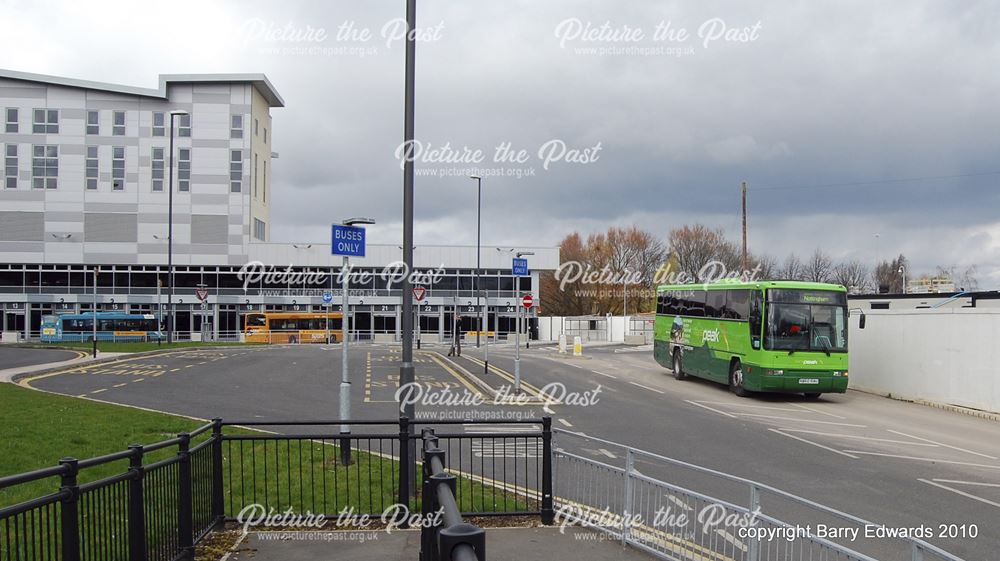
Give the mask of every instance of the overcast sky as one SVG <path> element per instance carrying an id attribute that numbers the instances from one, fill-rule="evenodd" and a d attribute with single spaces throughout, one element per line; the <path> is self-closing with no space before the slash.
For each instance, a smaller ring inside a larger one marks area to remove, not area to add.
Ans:
<path id="1" fill-rule="evenodd" d="M 572 230 L 586 233 L 634 223 L 664 237 L 672 227 L 699 221 L 739 235 L 739 181 L 749 181 L 750 250 L 782 257 L 822 247 L 838 259 L 857 258 L 869 263 L 904 252 L 916 273 L 945 266 L 977 266 L 983 288 L 1000 288 L 1000 104 L 1000 5 L 993 2 L 784 2 L 430 1 L 418 3 L 416 136 L 425 148 L 482 151 L 483 160 L 473 165 L 435 162 L 427 149 L 418 160 L 416 181 L 416 244 L 475 244 L 475 184 L 461 173 L 471 166 L 527 176 L 487 176 L 483 183 L 483 242 L 487 245 L 554 245 Z M 358 214 L 377 218 L 370 241 L 399 243 L 402 173 L 396 153 L 402 139 L 404 44 L 398 37 L 405 1 L 325 2 L 1 2 L 5 29 L 0 38 L 1 66 L 11 69 L 155 88 L 159 73 L 265 72 L 288 106 L 272 110 L 274 147 L 272 241 L 324 242 L 330 222 Z M 526 153 L 525 162 L 493 161 L 498 145 Z"/>

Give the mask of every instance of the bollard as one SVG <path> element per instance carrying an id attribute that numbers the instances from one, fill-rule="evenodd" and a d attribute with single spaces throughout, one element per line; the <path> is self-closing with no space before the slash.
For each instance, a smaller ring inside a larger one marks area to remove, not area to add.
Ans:
<path id="1" fill-rule="evenodd" d="M 579 336 L 574 336 L 573 355 L 577 357 L 582 356 L 582 338 Z"/>
<path id="2" fill-rule="evenodd" d="M 565 334 L 562 334 L 559 336 L 558 351 L 561 354 L 565 354 L 567 346 L 567 339 Z"/>

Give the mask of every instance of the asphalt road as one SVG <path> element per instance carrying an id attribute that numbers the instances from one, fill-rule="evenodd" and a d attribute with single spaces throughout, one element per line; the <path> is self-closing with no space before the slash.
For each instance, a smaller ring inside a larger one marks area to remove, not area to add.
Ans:
<path id="1" fill-rule="evenodd" d="M 765 483 L 867 519 L 897 527 L 948 524 L 978 524 L 977 538 L 928 540 L 969 560 L 998 560 L 1000 540 L 1000 427 L 994 422 L 937 409 L 851 392 L 810 401 L 797 396 L 762 395 L 739 399 L 722 386 L 697 380 L 676 381 L 645 352 L 619 352 L 622 348 L 589 349 L 587 359 L 561 358 L 550 349 L 522 351 L 522 378 L 536 389 L 557 381 L 579 396 L 597 396 L 596 402 L 553 405 L 555 427 L 624 444 Z M 34 388 L 206 418 L 219 416 L 229 420 L 320 420 L 337 418 L 340 346 L 207 348 L 84 368 L 31 381 Z M 398 349 L 386 346 L 352 346 L 352 418 L 389 419 L 397 417 Z M 485 372 L 480 351 L 466 347 L 462 358 L 450 363 L 430 349 L 416 354 L 417 381 L 431 388 L 459 393 L 510 384 L 504 373 L 514 372 L 512 348 L 493 347 L 488 358 L 497 371 Z M 635 466 L 645 475 L 659 478 L 739 504 L 746 504 L 749 490 L 705 474 L 644 460 Z M 517 406 L 496 405 L 439 407 L 418 404 L 418 413 L 434 412 L 438 418 L 537 419 L 546 413 L 538 403 Z M 615 465 L 624 465 L 623 452 L 568 433 L 557 435 L 556 446 Z M 809 515 L 795 506 L 766 496 L 762 506 L 792 522 Z M 871 552 L 890 559 L 890 543 L 865 544 Z"/>
<path id="2" fill-rule="evenodd" d="M 0 370 L 69 360 L 80 356 L 79 352 L 72 350 L 52 348 L 52 349 L 19 347 L 4 345 L 0 347 Z"/>

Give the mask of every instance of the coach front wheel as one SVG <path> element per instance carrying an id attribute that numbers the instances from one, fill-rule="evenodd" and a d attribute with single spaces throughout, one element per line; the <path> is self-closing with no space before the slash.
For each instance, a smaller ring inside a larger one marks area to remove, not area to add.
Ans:
<path id="1" fill-rule="evenodd" d="M 729 383 L 730 381 L 730 390 L 739 397 L 745 397 L 751 393 L 745 389 L 744 384 L 742 368 L 741 363 L 737 360 L 732 363 L 730 370 Z"/>

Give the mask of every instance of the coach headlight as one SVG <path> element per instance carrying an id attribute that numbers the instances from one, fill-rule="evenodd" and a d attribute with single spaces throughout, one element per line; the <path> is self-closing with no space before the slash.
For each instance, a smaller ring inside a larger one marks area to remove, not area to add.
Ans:
<path id="1" fill-rule="evenodd" d="M 767 372 L 771 375 L 783 375 L 784 373 L 785 372 L 781 369 L 772 369 Z"/>
<path id="2" fill-rule="evenodd" d="M 832 375 L 836 377 L 845 377 L 849 374 L 847 371 L 834 371 L 833 370 Z"/>

